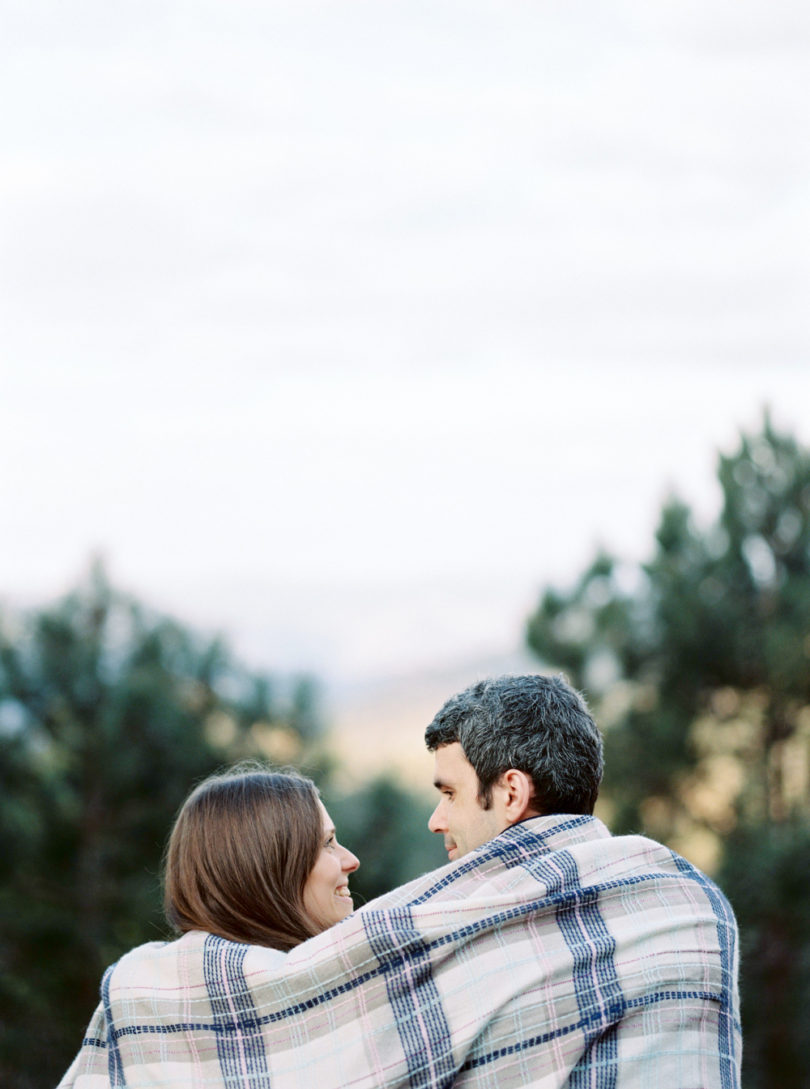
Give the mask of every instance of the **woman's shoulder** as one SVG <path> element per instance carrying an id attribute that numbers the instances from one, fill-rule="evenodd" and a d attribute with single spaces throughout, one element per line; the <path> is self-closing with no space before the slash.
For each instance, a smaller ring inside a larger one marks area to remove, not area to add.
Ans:
<path id="1" fill-rule="evenodd" d="M 191 931 L 174 940 L 151 941 L 135 947 L 126 952 L 116 961 L 108 967 L 104 977 L 113 977 L 119 982 L 125 976 L 129 982 L 135 982 L 140 976 L 145 980 L 164 974 L 168 971 L 173 973 L 181 962 L 202 957 L 205 941 L 210 935 L 200 931 Z"/>
<path id="2" fill-rule="evenodd" d="M 175 939 L 167 941 L 154 941 L 135 947 L 126 953 L 108 969 L 108 974 L 114 974 L 118 982 L 125 975 L 129 983 L 134 984 L 140 979 L 146 982 L 168 975 L 174 976 L 178 971 L 187 974 L 193 967 L 202 966 L 203 962 L 221 958 L 242 960 L 247 954 L 272 964 L 283 963 L 286 954 L 277 950 L 234 942 L 202 930 L 191 930 Z"/>

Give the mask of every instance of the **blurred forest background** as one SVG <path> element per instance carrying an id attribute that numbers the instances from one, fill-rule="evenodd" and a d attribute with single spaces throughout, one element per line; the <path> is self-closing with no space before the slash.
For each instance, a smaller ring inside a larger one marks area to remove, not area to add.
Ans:
<path id="1" fill-rule="evenodd" d="M 663 507 L 648 562 L 639 568 L 614 555 L 597 554 L 572 589 L 547 588 L 527 622 L 526 640 L 543 672 L 561 669 L 587 694 L 606 736 L 607 770 L 599 812 L 616 832 L 641 830 L 677 849 L 715 875 L 734 905 L 741 927 L 745 1089 L 810 1086 L 810 598 L 810 453 L 765 417 L 759 433 L 741 436 L 738 449 L 718 461 L 723 507 L 715 525 L 698 525 L 687 503 L 673 497 Z M 55 1083 L 77 1050 L 106 965 L 136 943 L 167 936 L 160 910 L 160 855 L 174 814 L 193 782 L 226 763 L 251 755 L 302 768 L 317 780 L 343 839 L 363 860 L 352 886 L 362 901 L 444 861 L 440 843 L 425 830 L 431 797 L 387 774 L 348 789 L 319 708 L 317 679 L 261 676 L 240 666 L 221 642 L 201 636 L 117 590 L 97 564 L 72 593 L 48 609 L 3 614 L 0 643 L 0 1082 L 7 1089 L 46 1089 Z"/>

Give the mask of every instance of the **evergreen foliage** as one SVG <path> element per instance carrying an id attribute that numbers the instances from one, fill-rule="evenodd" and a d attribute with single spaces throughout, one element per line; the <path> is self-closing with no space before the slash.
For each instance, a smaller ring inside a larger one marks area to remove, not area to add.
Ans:
<path id="1" fill-rule="evenodd" d="M 102 970 L 131 946 L 167 936 L 161 913 L 160 870 L 163 847 L 175 813 L 193 784 L 223 765 L 247 756 L 279 756 L 307 763 L 319 730 L 311 683 L 302 680 L 283 701 L 268 679 L 238 668 L 219 641 L 203 639 L 112 589 L 98 565 L 82 585 L 56 606 L 22 618 L 4 617 L 0 635 L 0 890 L 0 1083 L 10 1089 L 46 1089 L 56 1083 L 74 1054 L 96 1002 Z"/>
<path id="2" fill-rule="evenodd" d="M 570 591 L 546 590 L 528 624 L 527 643 L 549 666 L 560 667 L 598 703 L 598 715 L 606 733 L 605 812 L 616 831 L 643 830 L 683 852 L 725 880 L 741 926 L 743 950 L 743 1003 L 747 1044 L 744 1082 L 747 1088 L 810 1085 L 810 1050 L 807 1046 L 806 1011 L 810 933 L 806 925 L 810 830 L 810 452 L 776 429 L 766 413 L 760 433 L 741 436 L 739 449 L 718 461 L 723 510 L 714 524 L 701 529 L 686 504 L 673 497 L 662 508 L 652 559 L 638 571 L 604 553 L 597 556 Z"/>

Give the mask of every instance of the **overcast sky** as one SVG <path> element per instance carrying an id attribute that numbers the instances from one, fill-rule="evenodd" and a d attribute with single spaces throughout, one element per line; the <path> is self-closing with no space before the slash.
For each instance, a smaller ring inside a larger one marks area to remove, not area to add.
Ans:
<path id="1" fill-rule="evenodd" d="M 572 579 L 601 543 L 632 560 L 647 556 L 660 503 L 673 487 L 707 519 L 717 510 L 714 462 L 771 405 L 776 423 L 810 443 L 810 77 L 810 17 L 806 4 L 769 0 L 497 2 L 166 0 L 0 0 L 0 268 L 2 300 L 0 383 L 0 598 L 13 602 L 43 601 L 75 583 L 93 552 L 104 555 L 115 582 L 192 623 L 225 630 L 252 663 L 314 670 L 338 682 L 514 646 L 540 587 Z"/>

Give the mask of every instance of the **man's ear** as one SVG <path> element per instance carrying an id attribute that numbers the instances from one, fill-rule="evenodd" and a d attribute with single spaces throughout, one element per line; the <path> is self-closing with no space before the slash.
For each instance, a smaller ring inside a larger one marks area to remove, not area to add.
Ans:
<path id="1" fill-rule="evenodd" d="M 529 817 L 539 815 L 538 811 L 531 806 L 534 790 L 532 779 L 528 774 L 517 769 L 510 769 L 503 773 L 496 786 L 500 794 L 500 798 L 504 819 L 511 825 Z"/>

